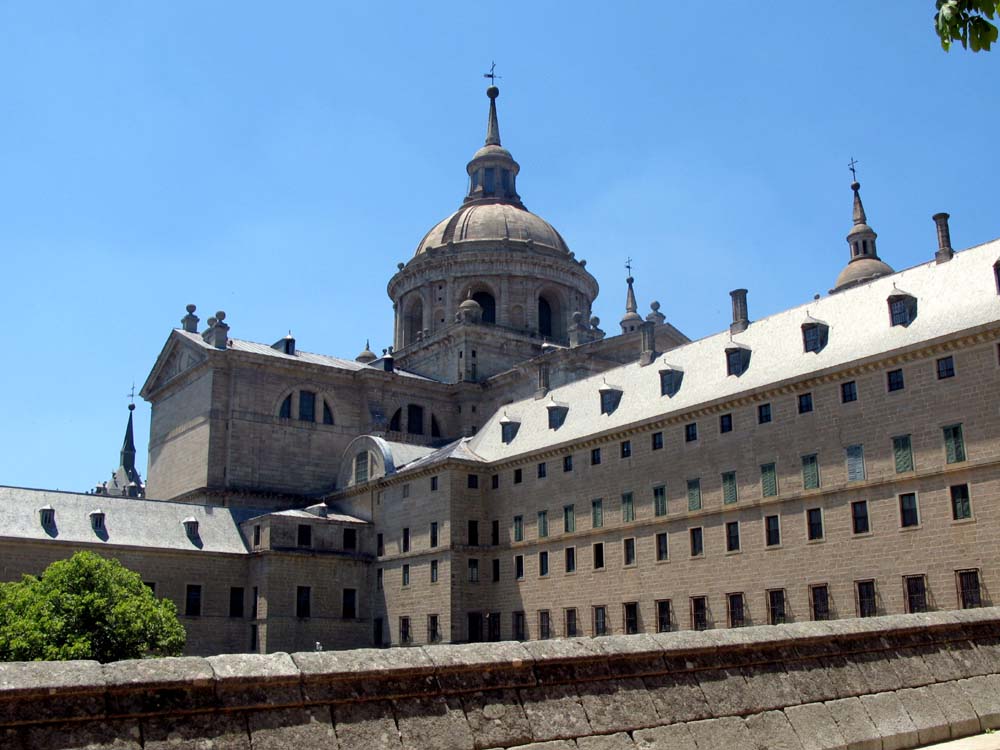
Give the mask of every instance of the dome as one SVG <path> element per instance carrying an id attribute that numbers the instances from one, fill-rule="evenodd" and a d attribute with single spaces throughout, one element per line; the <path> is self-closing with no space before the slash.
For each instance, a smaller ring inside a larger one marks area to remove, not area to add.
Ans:
<path id="1" fill-rule="evenodd" d="M 849 262 L 839 275 L 834 286 L 834 290 L 838 290 L 868 281 L 876 278 L 894 273 L 893 269 L 882 261 L 874 257 L 861 257 Z"/>
<path id="2" fill-rule="evenodd" d="M 497 242 L 512 241 L 529 242 L 566 254 L 570 252 L 564 240 L 552 226 L 536 215 L 518 206 L 508 203 L 477 203 L 465 205 L 431 229 L 418 245 L 415 255 L 419 256 L 429 249 L 445 246 L 452 242 Z"/>

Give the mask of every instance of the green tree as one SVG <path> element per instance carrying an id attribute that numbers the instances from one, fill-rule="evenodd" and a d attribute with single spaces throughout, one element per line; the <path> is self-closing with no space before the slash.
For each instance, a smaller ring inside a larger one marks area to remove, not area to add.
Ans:
<path id="1" fill-rule="evenodd" d="M 25 575 L 21 581 L 0 584 L 0 661 L 93 659 L 103 662 L 154 655 L 167 656 L 181 654 L 185 641 L 185 632 L 177 617 L 175 604 L 167 599 L 158 599 L 135 572 L 124 567 L 120 562 L 89 552 L 78 552 L 72 558 L 52 563 L 40 577 Z"/>
<path id="2" fill-rule="evenodd" d="M 971 48 L 972 52 L 989 51 L 992 43 L 998 41 L 998 28 L 990 22 L 1000 11 L 1000 0 L 937 0 L 936 4 L 937 12 L 934 18 L 936 30 L 944 50 L 949 51 L 952 42 L 959 40 L 964 48 Z"/>

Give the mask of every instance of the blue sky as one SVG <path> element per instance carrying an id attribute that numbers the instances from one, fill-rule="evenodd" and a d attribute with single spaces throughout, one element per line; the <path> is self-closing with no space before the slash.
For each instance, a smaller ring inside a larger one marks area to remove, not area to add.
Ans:
<path id="1" fill-rule="evenodd" d="M 203 319 L 224 308 L 234 336 L 270 343 L 291 329 L 303 349 L 353 358 L 368 337 L 377 350 L 391 343 L 392 313 L 385 283 L 430 227 L 457 207 L 465 191 L 465 164 L 484 138 L 487 108 L 482 73 L 497 60 L 501 137 L 523 168 L 517 186 L 527 206 L 557 227 L 603 288 L 594 310 L 613 332 L 624 308 L 624 259 L 631 256 L 642 312 L 657 298 L 669 321 L 695 339 L 728 324 L 730 288 L 748 287 L 751 318 L 760 318 L 827 292 L 846 258 L 851 202 L 848 159 L 857 158 L 863 198 L 882 258 L 898 270 L 930 259 L 936 246 L 932 213 L 951 212 L 953 245 L 960 249 L 1000 236 L 996 193 L 999 53 L 941 52 L 932 28 L 933 0 L 844 0 L 834 3 L 555 3 L 527 3 L 2 2 L 0 60 L 0 234 L 5 316 L 0 332 L 0 484 L 86 490 L 116 467 L 130 386 L 142 384 L 170 330 L 193 301 Z M 140 469 L 144 471 L 150 407 L 142 402 L 136 411 Z"/>

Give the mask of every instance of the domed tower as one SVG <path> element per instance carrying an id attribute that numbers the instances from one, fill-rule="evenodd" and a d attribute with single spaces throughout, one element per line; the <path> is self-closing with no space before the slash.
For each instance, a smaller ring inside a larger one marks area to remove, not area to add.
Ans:
<path id="1" fill-rule="evenodd" d="M 540 353 L 543 342 L 565 346 L 575 311 L 588 321 L 599 286 L 581 261 L 576 260 L 560 234 L 546 221 L 526 209 L 516 189 L 520 166 L 501 144 L 496 105 L 499 89 L 488 87 L 489 111 L 486 141 L 467 164 L 468 192 L 459 209 L 433 227 L 421 240 L 412 259 L 393 276 L 386 288 L 395 310 L 395 357 L 401 367 L 445 380 L 481 380 Z M 478 312 L 460 306 L 469 299 L 478 304 Z"/>
<path id="2" fill-rule="evenodd" d="M 855 180 L 850 187 L 854 193 L 853 206 L 853 226 L 846 238 L 850 248 L 850 259 L 847 265 L 839 274 L 831 293 L 837 292 L 894 272 L 892 268 L 878 257 L 875 242 L 878 234 L 867 224 L 867 219 L 860 195 L 860 184 Z"/>

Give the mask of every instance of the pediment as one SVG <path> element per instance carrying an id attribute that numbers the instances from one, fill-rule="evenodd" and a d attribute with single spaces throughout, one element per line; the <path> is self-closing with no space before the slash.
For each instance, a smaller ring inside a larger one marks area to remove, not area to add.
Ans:
<path id="1" fill-rule="evenodd" d="M 207 360 L 207 354 L 199 350 L 173 333 L 162 350 L 140 392 L 143 397 L 164 387 L 183 373 L 192 369 Z"/>

